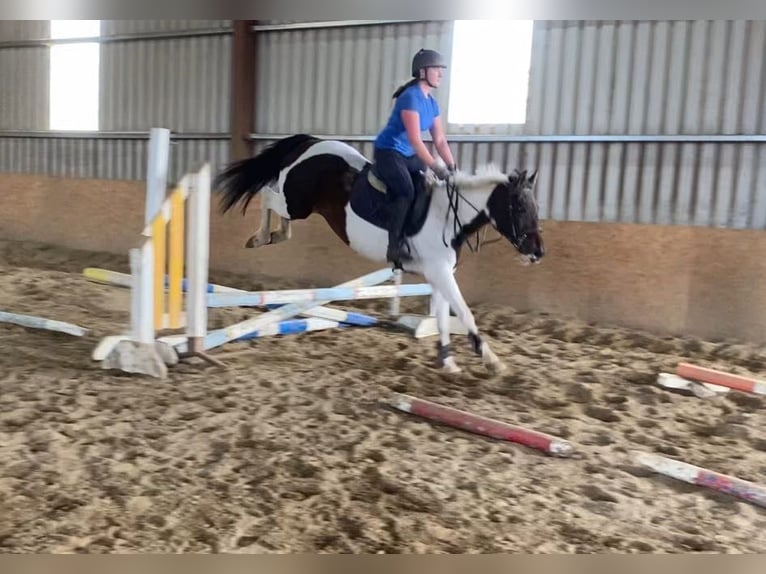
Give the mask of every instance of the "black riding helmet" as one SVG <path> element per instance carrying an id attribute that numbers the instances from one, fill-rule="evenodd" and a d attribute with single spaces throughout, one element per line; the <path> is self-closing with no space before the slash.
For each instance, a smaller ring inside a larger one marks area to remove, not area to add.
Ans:
<path id="1" fill-rule="evenodd" d="M 412 62 L 412 76 L 415 78 L 419 78 L 419 73 L 422 68 L 435 67 L 447 68 L 443 57 L 438 51 L 426 49 L 421 49 L 414 55 Z"/>

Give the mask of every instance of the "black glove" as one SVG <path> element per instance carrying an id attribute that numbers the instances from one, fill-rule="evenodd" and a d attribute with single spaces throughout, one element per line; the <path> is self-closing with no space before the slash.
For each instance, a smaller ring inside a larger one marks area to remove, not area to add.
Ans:
<path id="1" fill-rule="evenodd" d="M 443 164 L 437 163 L 432 166 L 431 169 L 438 179 L 446 181 L 450 176 L 450 172 Z"/>

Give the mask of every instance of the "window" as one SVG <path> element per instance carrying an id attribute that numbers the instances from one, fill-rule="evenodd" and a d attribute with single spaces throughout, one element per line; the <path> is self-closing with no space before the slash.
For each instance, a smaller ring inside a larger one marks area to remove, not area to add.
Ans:
<path id="1" fill-rule="evenodd" d="M 99 78 L 100 46 L 98 42 L 87 42 L 78 41 L 70 43 L 58 43 L 50 47 L 50 59 L 49 126 L 51 130 L 94 131 L 99 130 Z M 100 20 L 51 20 L 51 39 L 73 39 L 100 37 Z"/>
<path id="2" fill-rule="evenodd" d="M 525 124 L 532 40 L 533 20 L 459 20 L 454 23 L 452 55 L 451 59 L 448 120 L 449 124 Z"/>

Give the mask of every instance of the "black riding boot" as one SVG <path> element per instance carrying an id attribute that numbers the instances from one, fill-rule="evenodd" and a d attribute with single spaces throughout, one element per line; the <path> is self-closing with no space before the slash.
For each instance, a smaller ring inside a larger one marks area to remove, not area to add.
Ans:
<path id="1" fill-rule="evenodd" d="M 390 214 L 389 218 L 387 260 L 393 263 L 397 264 L 413 260 L 404 244 L 404 225 L 411 204 L 407 198 L 398 198 L 390 204 Z"/>

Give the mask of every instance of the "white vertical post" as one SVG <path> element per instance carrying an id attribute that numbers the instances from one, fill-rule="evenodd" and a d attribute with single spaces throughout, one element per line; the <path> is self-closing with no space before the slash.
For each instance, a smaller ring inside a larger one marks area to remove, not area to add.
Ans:
<path id="1" fill-rule="evenodd" d="M 398 317 L 400 313 L 400 298 L 398 295 L 390 298 L 390 305 L 389 312 L 392 317 Z M 398 286 L 401 285 L 402 275 L 402 270 L 397 268 L 394 271 L 393 279 L 394 285 Z"/>
<path id="2" fill-rule="evenodd" d="M 134 341 L 141 343 L 150 344 L 154 342 L 154 321 L 153 312 L 154 308 L 153 293 L 153 242 L 151 238 L 147 238 L 141 248 L 134 248 L 129 251 L 132 283 L 131 288 L 131 335 Z"/>
<path id="3" fill-rule="evenodd" d="M 151 128 L 147 164 L 147 190 L 145 212 L 145 226 L 150 223 L 159 210 L 165 198 L 166 194 L 169 160 L 170 130 L 163 128 Z"/>
<path id="4" fill-rule="evenodd" d="M 207 162 L 193 177 L 189 178 L 190 186 L 188 199 L 189 213 L 187 261 L 188 281 L 187 308 L 187 335 L 189 339 L 189 351 L 198 352 L 203 350 L 201 346 L 207 333 L 207 308 L 206 295 L 208 279 L 210 212 L 211 173 L 210 166 Z"/>

